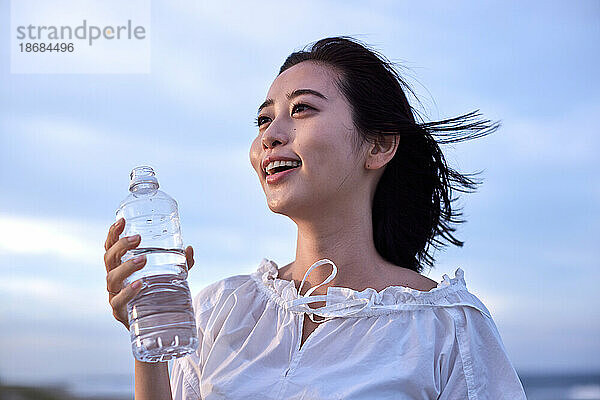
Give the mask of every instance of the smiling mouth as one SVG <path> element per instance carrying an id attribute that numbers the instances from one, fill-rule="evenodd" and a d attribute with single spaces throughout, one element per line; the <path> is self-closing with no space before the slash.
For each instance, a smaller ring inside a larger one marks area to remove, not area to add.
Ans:
<path id="1" fill-rule="evenodd" d="M 267 172 L 266 173 L 267 176 L 270 176 L 278 174 L 278 173 L 293 169 L 299 168 L 302 165 L 297 165 L 299 166 L 280 166 L 273 168 Z"/>
<path id="2" fill-rule="evenodd" d="M 300 165 L 294 167 L 290 166 L 283 167 L 281 166 L 269 170 L 270 174 L 266 174 L 265 179 L 266 184 L 274 184 L 278 183 L 283 179 L 285 179 L 288 175 L 292 174 L 293 170 L 299 169 Z"/>

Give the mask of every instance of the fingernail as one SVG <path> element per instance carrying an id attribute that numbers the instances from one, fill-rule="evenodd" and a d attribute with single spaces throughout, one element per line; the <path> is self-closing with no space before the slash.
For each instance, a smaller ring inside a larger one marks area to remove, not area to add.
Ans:
<path id="1" fill-rule="evenodd" d="M 116 227 L 118 227 L 121 223 L 123 219 L 121 217 L 120 219 L 116 221 L 113 225 Z"/>
<path id="2" fill-rule="evenodd" d="M 142 284 L 140 280 L 133 282 L 131 286 L 133 290 L 135 290 L 139 288 Z"/>
<path id="3" fill-rule="evenodd" d="M 133 259 L 133 263 L 137 265 L 141 264 L 141 262 L 142 264 L 145 258 L 146 257 L 142 255 L 140 256 L 139 256 Z"/>
<path id="4" fill-rule="evenodd" d="M 127 238 L 128 242 L 132 243 L 137 241 L 138 240 L 140 236 L 138 235 L 134 235 Z"/>

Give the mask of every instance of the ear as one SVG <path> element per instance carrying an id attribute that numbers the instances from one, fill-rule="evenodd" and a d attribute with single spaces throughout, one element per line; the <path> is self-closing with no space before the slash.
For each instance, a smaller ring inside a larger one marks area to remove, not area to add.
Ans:
<path id="1" fill-rule="evenodd" d="M 378 169 L 384 167 L 394 156 L 397 150 L 400 140 L 400 134 L 389 134 L 387 135 L 380 135 L 375 143 L 370 145 L 368 154 L 365 163 L 365 167 L 368 169 Z"/>

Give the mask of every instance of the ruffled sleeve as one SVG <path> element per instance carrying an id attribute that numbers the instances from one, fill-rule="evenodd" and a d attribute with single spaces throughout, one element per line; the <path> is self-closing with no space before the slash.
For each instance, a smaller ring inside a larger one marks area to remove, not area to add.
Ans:
<path id="1" fill-rule="evenodd" d="M 198 400 L 202 398 L 200 394 L 200 379 L 202 367 L 202 360 L 201 360 L 205 329 L 206 319 L 205 315 L 210 313 L 213 307 L 207 296 L 210 292 L 207 290 L 202 290 L 194 299 L 194 307 L 196 319 L 196 325 L 199 344 L 198 349 L 194 352 L 184 357 L 174 359 L 170 379 L 171 391 L 173 400 Z"/>
<path id="2" fill-rule="evenodd" d="M 446 309 L 454 319 L 455 337 L 454 344 L 447 358 L 441 363 L 441 375 L 447 377 L 438 400 L 466 399 L 473 400 L 490 400 L 503 399 L 526 400 L 526 396 L 521 382 L 509 358 L 497 328 L 492 318 L 473 307 L 455 307 Z M 471 294 L 477 303 L 478 307 L 487 311 L 485 307 L 475 296 Z"/>
<path id="3" fill-rule="evenodd" d="M 201 373 L 203 364 L 202 359 L 203 354 L 206 350 L 205 337 L 205 333 L 207 321 L 217 301 L 223 295 L 224 287 L 222 280 L 202 289 L 194 298 L 193 305 L 199 345 L 196 351 L 186 356 L 174 359 L 170 379 L 171 390 L 173 400 L 201 400 L 200 387 Z"/>
<path id="4" fill-rule="evenodd" d="M 173 400 L 197 400 L 202 399 L 201 392 L 202 373 L 207 355 L 211 349 L 213 342 L 208 325 L 214 310 L 225 301 L 230 293 L 242 284 L 250 280 L 249 276 L 238 275 L 214 283 L 200 290 L 194 298 L 193 304 L 197 333 L 199 344 L 197 350 L 183 357 L 174 359 L 170 377 L 170 383 Z"/>

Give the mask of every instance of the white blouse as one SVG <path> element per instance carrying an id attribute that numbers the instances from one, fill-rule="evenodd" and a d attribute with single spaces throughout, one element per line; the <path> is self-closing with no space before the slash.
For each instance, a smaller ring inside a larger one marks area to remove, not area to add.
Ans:
<path id="1" fill-rule="evenodd" d="M 401 286 L 390 286 L 379 292 L 369 288 L 361 292 L 341 287 L 329 287 L 325 296 L 311 296 L 314 287 L 301 297 L 293 282 L 278 278 L 278 265 L 264 257 L 254 274 L 233 276 L 217 282 L 201 290 L 193 299 L 200 345 L 195 353 L 174 360 L 170 379 L 173 399 L 406 399 L 467 399 L 474 400 L 495 399 L 526 399 L 521 382 L 509 359 L 496 326 L 487 308 L 478 298 L 467 290 L 462 269 L 457 268 L 454 279 L 443 274 L 443 281 L 427 292 Z M 325 318 L 300 348 L 304 313 Z M 329 282 L 338 270 L 331 260 L 323 259 L 311 265 L 303 281 L 313 269 L 326 264 L 333 266 L 333 273 L 322 284 Z M 318 309 L 307 307 L 313 301 L 326 301 L 325 306 Z"/>

